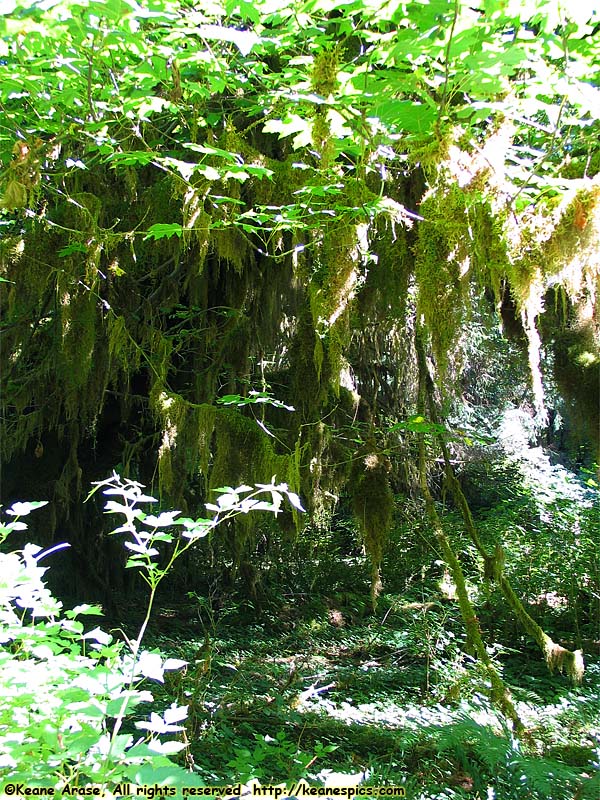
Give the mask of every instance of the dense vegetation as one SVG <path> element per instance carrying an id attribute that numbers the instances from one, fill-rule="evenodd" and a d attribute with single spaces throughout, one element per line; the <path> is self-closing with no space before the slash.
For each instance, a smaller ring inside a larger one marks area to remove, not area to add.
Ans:
<path id="1" fill-rule="evenodd" d="M 600 564 L 597 547 L 600 392 L 598 301 L 600 289 L 600 17 L 593 3 L 433 0 L 231 0 L 197 5 L 182 1 L 9 0 L 0 5 L 0 409 L 3 520 L 0 589 L 2 686 L 10 700 L 0 712 L 0 775 L 48 785 L 139 783 L 316 780 L 342 783 L 340 772 L 375 783 L 403 783 L 415 797 L 597 797 Z M 137 706 L 149 699 L 147 681 L 165 681 L 156 701 L 165 710 L 146 723 Z M 78 620 L 102 603 L 114 636 Z M 124 514 L 125 550 L 103 509 Z M 53 560 L 45 585 L 40 559 Z M 28 531 L 21 518 L 39 504 Z"/>

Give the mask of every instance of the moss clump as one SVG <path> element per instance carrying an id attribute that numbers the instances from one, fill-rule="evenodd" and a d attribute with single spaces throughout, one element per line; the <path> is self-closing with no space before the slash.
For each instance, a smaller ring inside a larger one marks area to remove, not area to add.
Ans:
<path id="1" fill-rule="evenodd" d="M 275 476 L 277 481 L 288 482 L 293 488 L 297 488 L 298 480 L 293 468 L 294 460 L 288 455 L 280 455 L 275 452 L 267 436 L 254 419 L 245 416 L 237 409 L 224 408 L 217 409 L 214 420 L 215 436 L 215 454 L 210 477 L 210 485 L 211 489 L 226 485 L 234 487 L 243 484 L 253 484 L 257 482 L 268 482 Z"/>
<path id="2" fill-rule="evenodd" d="M 506 275 L 508 264 L 508 253 L 505 232 L 506 215 L 493 212 L 489 201 L 483 201 L 470 206 L 468 213 L 468 222 L 470 227 L 472 239 L 470 245 L 471 265 L 474 276 L 481 288 L 491 287 L 498 304 L 502 295 L 502 285 Z"/>
<path id="3" fill-rule="evenodd" d="M 565 160 L 564 165 L 561 171 L 562 176 L 569 179 L 580 179 L 586 177 L 591 178 L 597 175 L 600 171 L 600 152 L 596 150 L 594 153 L 583 153 L 579 155 L 572 156 Z"/>
<path id="4" fill-rule="evenodd" d="M 358 225 L 336 224 L 327 227 L 323 233 L 323 240 L 319 255 L 321 269 L 315 274 L 314 281 L 319 287 L 319 302 L 315 304 L 318 314 L 315 323 L 323 318 L 331 327 L 349 306 L 354 296 L 362 269 L 362 246 Z"/>
<path id="5" fill-rule="evenodd" d="M 410 145 L 408 156 L 412 164 L 421 168 L 430 182 L 435 183 L 439 175 L 440 165 L 447 161 L 452 143 L 455 137 L 453 130 L 449 127 L 440 126 L 439 130 L 433 135 L 414 140 Z"/>
<path id="6" fill-rule="evenodd" d="M 95 298 L 88 293 L 77 293 L 65 295 L 62 300 L 62 326 L 63 330 L 62 345 L 60 352 L 60 372 L 65 388 L 65 404 L 68 418 L 76 418 L 80 412 L 78 408 L 80 401 L 79 391 L 85 387 L 92 365 L 92 358 L 95 345 L 97 313 Z"/>
<path id="7" fill-rule="evenodd" d="M 329 384 L 331 372 L 329 359 L 323 339 L 324 335 L 316 332 L 311 310 L 305 307 L 299 310 L 294 338 L 290 348 L 290 363 L 294 365 L 290 377 L 290 396 L 301 420 L 312 421 L 318 418 L 328 398 Z"/>
<path id="8" fill-rule="evenodd" d="M 576 439 L 583 443 L 592 442 L 595 450 L 592 454 L 596 461 L 600 461 L 600 351 L 593 325 L 589 323 L 574 329 L 566 330 L 556 336 L 553 344 L 554 356 L 554 377 L 561 394 L 567 403 L 566 411 Z"/>
<path id="9" fill-rule="evenodd" d="M 317 339 L 313 348 L 315 366 L 318 379 L 323 384 L 323 366 L 327 362 L 328 381 L 335 393 L 339 392 L 340 375 L 351 336 L 350 318 L 355 296 L 363 281 L 366 241 L 366 226 L 336 222 L 326 226 L 319 236 L 309 287 L 309 294 L 313 326 Z"/>
<path id="10" fill-rule="evenodd" d="M 405 226 L 401 226 L 391 222 L 380 221 L 375 230 L 370 232 L 370 248 L 374 251 L 375 257 L 368 265 L 364 281 L 357 298 L 357 313 L 363 326 L 372 321 L 377 322 L 383 318 L 403 321 L 406 317 L 406 306 L 408 298 L 409 279 L 413 268 L 413 256 L 408 232 Z"/>
<path id="11" fill-rule="evenodd" d="M 182 225 L 185 221 L 183 214 L 183 206 L 186 187 L 179 179 L 169 176 L 153 183 L 141 192 L 137 206 L 144 209 L 143 223 L 146 230 L 155 224 L 170 223 L 177 223 Z M 144 264 L 146 269 L 157 268 L 173 259 L 178 259 L 182 246 L 181 240 L 175 236 L 170 238 L 164 237 L 157 240 L 149 239 L 136 240 L 135 244 L 136 260 Z M 133 216 L 129 227 L 134 228 L 139 222 L 137 216 Z"/>
<path id="12" fill-rule="evenodd" d="M 338 75 L 340 52 L 338 46 L 320 51 L 314 58 L 311 76 L 311 87 L 314 92 L 326 100 L 335 93 L 339 84 Z M 326 105 L 318 105 L 314 108 L 312 130 L 312 141 L 315 148 L 320 152 L 323 165 L 328 164 L 333 158 L 335 149 L 331 136 L 331 130 L 328 118 L 328 110 Z"/>
<path id="13" fill-rule="evenodd" d="M 252 263 L 251 253 L 248 242 L 239 230 L 231 227 L 225 228 L 212 230 L 210 234 L 210 246 L 214 251 L 218 259 L 226 262 L 232 265 L 239 275 Z"/>
<path id="14" fill-rule="evenodd" d="M 282 455 L 276 453 L 269 439 L 256 421 L 233 408 L 221 408 L 208 404 L 194 404 L 187 401 L 180 395 L 166 391 L 156 384 L 151 396 L 152 410 L 162 429 L 162 438 L 158 454 L 158 470 L 159 492 L 185 511 L 188 505 L 185 491 L 193 478 L 203 476 L 205 494 L 208 498 L 211 492 L 223 486 L 253 485 L 257 483 L 269 483 L 273 477 L 278 482 L 286 482 L 293 491 L 300 491 L 300 454 Z M 257 523 L 257 514 L 238 516 L 230 531 L 230 549 L 235 563 L 239 563 L 247 538 Z"/>
<path id="15" fill-rule="evenodd" d="M 71 227 L 79 231 L 93 233 L 97 231 L 102 210 L 102 203 L 101 199 L 91 192 L 78 192 L 70 195 L 65 206 L 65 216 L 64 221 Z"/>
<path id="16" fill-rule="evenodd" d="M 118 371 L 122 371 L 127 378 L 139 369 L 141 358 L 140 348 L 136 346 L 128 330 L 124 315 L 109 314 L 107 321 L 108 356 L 110 364 L 110 371 L 113 376 Z"/>
<path id="17" fill-rule="evenodd" d="M 394 503 L 394 498 L 388 479 L 389 464 L 386 459 L 377 453 L 370 453 L 356 463 L 352 474 L 351 485 L 353 513 L 363 537 L 366 551 L 372 563 L 371 597 L 374 607 L 382 588 L 380 573 L 381 562 L 391 526 Z"/>
<path id="18" fill-rule="evenodd" d="M 209 234 L 211 219 L 204 209 L 204 193 L 197 187 L 188 187 L 183 199 L 182 209 L 183 225 L 182 242 L 188 248 L 195 246 L 195 257 L 190 259 L 190 270 L 195 275 L 202 274 L 209 245 Z"/>
<path id="19" fill-rule="evenodd" d="M 521 216 L 511 233 L 511 249 L 507 275 L 528 342 L 529 358 L 536 404 L 543 411 L 543 394 L 540 367 L 541 338 L 538 328 L 538 319 L 544 311 L 544 302 L 549 289 L 560 287 L 574 307 L 576 315 L 588 320 L 593 319 L 598 298 L 600 281 L 600 257 L 597 245 L 600 234 L 600 187 L 595 183 L 564 198 L 552 198 L 546 202 L 540 202 L 537 208 Z M 569 385 L 591 386 L 587 379 L 591 372 L 584 370 L 580 371 L 559 346 L 557 350 L 558 371 L 555 366 L 557 382 L 567 398 L 577 394 Z M 575 384 L 562 380 L 561 373 L 568 374 Z M 598 415 L 592 412 L 592 424 L 596 426 Z M 592 391 L 593 401 L 597 399 L 597 391 Z M 597 353 L 597 344 L 589 352 Z"/>
<path id="20" fill-rule="evenodd" d="M 293 491 L 299 491 L 299 459 L 291 455 L 280 455 L 275 452 L 270 441 L 254 419 L 245 416 L 236 409 L 224 408 L 217 410 L 214 422 L 215 438 L 215 453 L 209 480 L 211 491 L 224 486 L 254 485 L 258 483 L 268 483 L 273 479 L 277 482 L 286 482 Z M 235 572 L 242 562 L 246 543 L 259 522 L 260 515 L 254 513 L 237 516 L 229 531 L 229 547 Z"/>
<path id="21" fill-rule="evenodd" d="M 178 504 L 183 506 L 187 505 L 184 493 L 190 478 L 203 475 L 207 487 L 211 452 L 211 445 L 217 410 L 214 406 L 207 404 L 196 405 L 188 402 L 180 395 L 164 391 L 157 383 L 151 395 L 151 405 L 155 416 L 160 423 L 162 430 L 162 438 L 158 453 L 159 492 Z"/>
<path id="22" fill-rule="evenodd" d="M 577 301 L 582 292 L 590 292 L 589 282 L 595 283 L 600 273 L 600 257 L 597 244 L 600 233 L 600 187 L 592 184 L 589 189 L 580 190 L 563 199 L 555 198 L 540 204 L 534 211 L 521 215 L 511 232 L 511 248 L 508 275 L 514 295 L 520 310 L 531 300 L 533 289 L 539 298 L 538 305 L 543 308 L 542 298 L 550 285 L 562 285 L 572 301 Z"/>
<path id="23" fill-rule="evenodd" d="M 466 223 L 466 198 L 457 184 L 449 186 L 442 185 L 422 204 L 421 213 L 426 219 L 419 224 L 417 242 L 415 246 L 415 275 L 418 287 L 417 312 L 424 320 L 431 334 L 433 348 L 441 378 L 446 374 L 450 354 L 455 344 L 465 312 L 465 277 L 469 266 L 468 257 L 468 229 Z"/>

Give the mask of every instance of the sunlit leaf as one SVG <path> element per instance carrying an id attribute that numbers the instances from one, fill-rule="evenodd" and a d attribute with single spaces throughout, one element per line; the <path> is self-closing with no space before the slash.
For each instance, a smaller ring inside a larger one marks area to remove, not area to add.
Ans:
<path id="1" fill-rule="evenodd" d="M 183 234 L 183 226 L 177 223 L 156 223 L 149 228 L 146 233 L 145 240 L 150 239 L 158 240 L 164 238 L 170 238 L 174 236 L 181 238 Z"/>
<path id="2" fill-rule="evenodd" d="M 238 30 L 234 28 L 224 27 L 217 25 L 202 25 L 195 30 L 200 37 L 210 40 L 214 40 L 233 43 L 240 51 L 244 56 L 249 54 L 254 46 L 259 42 L 260 38 L 256 33 L 250 30 Z"/>
<path id="3" fill-rule="evenodd" d="M 12 516 L 26 516 L 32 511 L 44 506 L 48 504 L 48 501 L 32 501 L 30 502 L 14 502 L 10 508 L 6 510 L 6 513 Z"/>

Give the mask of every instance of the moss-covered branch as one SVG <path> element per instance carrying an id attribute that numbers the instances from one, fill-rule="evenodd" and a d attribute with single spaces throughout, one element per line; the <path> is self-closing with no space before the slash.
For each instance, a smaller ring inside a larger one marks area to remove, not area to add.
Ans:
<path id="1" fill-rule="evenodd" d="M 550 670 L 565 670 L 574 682 L 580 683 L 585 669 L 581 650 L 571 651 L 554 642 L 527 612 L 521 600 L 515 593 L 503 570 L 504 562 L 504 554 L 501 546 L 497 546 L 495 554 L 490 554 L 484 546 L 479 535 L 467 500 L 463 492 L 452 465 L 447 445 L 442 435 L 437 435 L 444 462 L 446 482 L 461 513 L 467 533 L 484 561 L 484 569 L 485 577 L 496 582 L 509 606 L 525 631 L 534 639 L 541 649 Z M 438 424 L 440 420 L 434 396 L 434 384 L 426 362 L 424 346 L 421 336 L 417 336 L 417 353 L 420 372 L 423 376 L 428 411 L 432 422 Z"/>
<path id="2" fill-rule="evenodd" d="M 491 686 L 490 696 L 493 703 L 512 721 L 517 732 L 522 732 L 523 726 L 509 692 L 488 653 L 483 640 L 477 616 L 469 598 L 462 566 L 445 532 L 428 485 L 424 434 L 420 434 L 419 445 L 419 475 L 420 487 L 425 503 L 427 520 L 434 533 L 455 584 L 459 606 L 466 630 L 468 639 L 478 658 L 487 671 Z M 418 327 L 415 337 L 419 369 L 419 402 L 421 414 L 425 407 L 427 392 L 427 371 L 421 331 Z"/>

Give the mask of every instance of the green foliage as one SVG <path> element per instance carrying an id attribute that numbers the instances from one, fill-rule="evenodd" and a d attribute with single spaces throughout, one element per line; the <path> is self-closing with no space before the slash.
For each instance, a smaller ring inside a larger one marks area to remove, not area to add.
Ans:
<path id="1" fill-rule="evenodd" d="M 488 797 L 512 799 L 532 797 L 540 800 L 565 797 L 574 792 L 581 797 L 592 798 L 598 786 L 597 776 L 587 780 L 582 778 L 575 768 L 557 760 L 537 757 L 528 753 L 506 728 L 499 730 L 479 698 L 474 698 L 470 703 L 464 705 L 455 723 L 430 729 L 426 742 L 436 750 L 441 762 L 446 758 L 448 766 L 454 773 L 453 784 L 470 792 L 487 792 Z M 434 796 L 427 792 L 420 797 L 427 798 Z M 444 792 L 435 797 L 453 796 Z"/>
<path id="2" fill-rule="evenodd" d="M 530 341 L 530 366 L 538 370 L 540 345 L 537 328 L 545 290 L 560 283 L 578 316 L 594 317 L 598 191 L 590 176 L 597 145 L 599 52 L 592 32 L 599 19 L 595 8 L 566 9 L 557 2 L 489 3 L 481 10 L 456 2 L 349 2 L 217 3 L 194 11 L 178 0 L 157 0 L 148 8 L 118 0 L 109 4 L 59 2 L 48 5 L 15 0 L 0 13 L 2 249 L 0 271 L 7 366 L 2 372 L 4 458 L 17 460 L 46 436 L 73 441 L 65 473 L 48 478 L 64 506 L 75 503 L 81 484 L 79 450 L 90 447 L 97 430 L 111 428 L 112 401 L 120 406 L 119 453 L 106 454 L 106 462 L 131 465 L 132 475 L 158 472 L 160 488 L 180 504 L 190 501 L 194 455 L 199 453 L 204 477 L 213 453 L 210 441 L 195 449 L 196 429 L 180 434 L 179 450 L 190 444 L 191 458 L 170 454 L 173 425 L 158 430 L 157 398 L 163 391 L 195 407 L 212 405 L 220 397 L 278 396 L 300 419 L 285 422 L 279 453 L 301 452 L 301 482 L 340 487 L 343 482 L 306 429 L 335 416 L 343 389 L 356 392 L 376 419 L 385 391 L 392 420 L 414 411 L 414 365 L 409 342 L 415 315 L 424 318 L 442 378 L 456 366 L 454 355 L 472 303 L 468 282 L 513 295 Z M 595 369 L 568 370 L 584 353 L 572 351 L 562 375 L 584 375 L 590 387 Z M 577 178 L 569 178 L 568 159 L 580 166 L 586 152 L 590 163 Z M 408 392 L 379 379 L 381 367 L 397 376 Z M 193 429 L 198 414 L 181 412 L 178 422 Z M 594 330 L 586 358 L 595 360 Z"/>
<path id="3" fill-rule="evenodd" d="M 302 753 L 295 742 L 290 741 L 283 731 L 279 731 L 274 738 L 270 735 L 254 734 L 255 744 L 252 750 L 238 747 L 234 757 L 227 765 L 243 784 L 257 779 L 262 783 L 273 783 L 282 779 L 295 782 L 306 777 L 309 773 L 307 768 L 317 759 L 335 750 L 335 746 L 324 746 L 321 742 L 316 742 L 314 754 Z"/>
<path id="4" fill-rule="evenodd" d="M 164 238 L 169 238 L 176 235 L 179 239 L 183 234 L 183 227 L 177 223 L 163 224 L 158 223 L 151 226 L 148 230 L 145 238 L 156 240 Z"/>
<path id="5" fill-rule="evenodd" d="M 124 474 L 152 483 L 152 491 L 184 511 L 145 516 L 129 496 L 122 504 L 131 558 L 154 597 L 166 569 L 226 517 L 225 536 L 211 536 L 211 575 L 202 557 L 185 559 L 182 582 L 188 591 L 223 579 L 246 581 L 246 605 L 234 595 L 237 610 L 331 585 L 331 596 L 309 597 L 316 616 L 305 625 L 315 634 L 366 614 L 367 563 L 357 548 L 357 527 L 371 562 L 372 606 L 381 589 L 380 566 L 394 568 L 387 585 L 432 590 L 436 611 L 409 622 L 411 655 L 428 666 L 427 695 L 448 702 L 482 682 L 453 626 L 453 613 L 438 615 L 444 566 L 416 495 L 416 440 L 423 442 L 422 489 L 447 499 L 436 448 L 442 443 L 461 464 L 477 459 L 506 402 L 523 405 L 530 392 L 516 362 L 526 341 L 535 408 L 543 417 L 544 385 L 540 369 L 552 370 L 567 404 L 589 458 L 597 427 L 599 219 L 598 156 L 599 11 L 588 3 L 485 1 L 480 9 L 452 0 L 304 0 L 217 2 L 196 8 L 179 0 L 38 3 L 11 0 L 0 9 L 0 301 L 3 492 L 15 498 L 42 488 L 51 501 L 45 535 L 51 540 L 56 522 L 69 524 L 78 555 L 110 595 L 116 567 L 105 536 L 77 510 L 82 486 L 121 462 Z M 490 510 L 479 514 L 484 542 L 504 548 L 505 570 L 540 619 L 583 641 L 598 618 L 598 569 L 592 508 L 564 495 L 542 501 L 520 475 L 502 498 L 506 473 L 483 459 Z M 244 775 L 309 772 L 310 749 L 286 728 L 273 726 L 226 755 Z M 415 330 L 420 328 L 435 360 L 433 398 L 466 400 L 453 423 L 428 421 L 419 405 L 419 379 L 415 365 Z M 483 623 L 510 627 L 506 614 L 481 581 L 479 556 L 468 549 L 457 522 L 456 549 L 466 550 L 467 588 Z M 93 733 L 125 753 L 126 704 L 111 717 L 105 699 Z M 519 339 L 510 350 L 481 310 L 483 295 L 497 303 Z M 300 491 L 314 520 L 296 543 L 247 510 L 273 512 L 287 534 L 299 529 Z M 230 485 L 205 518 L 196 516 L 206 500 Z M 248 487 L 272 479 L 267 502 Z M 463 729 L 476 752 L 487 733 Z M 194 720 L 203 721 L 197 687 L 193 688 Z M 276 576 L 276 584 L 261 594 L 260 579 Z M 501 733 L 506 761 L 517 757 Z M 519 794 L 511 775 L 502 789 Z M 278 514 L 287 495 L 292 512 Z M 55 648 L 63 655 L 60 623 Z"/>
<path id="6" fill-rule="evenodd" d="M 475 497 L 481 506 L 477 512 L 478 528 L 489 550 L 501 545 L 504 552 L 504 570 L 517 592 L 528 604 L 531 614 L 543 625 L 576 642 L 579 648 L 583 639 L 593 636 L 598 617 L 599 578 L 596 539 L 599 497 L 595 486 L 589 486 L 578 476 L 550 463 L 540 450 L 523 448 L 509 458 L 488 456 L 484 464 L 475 462 L 467 467 L 463 479 L 469 495 Z M 487 595 L 488 611 L 496 614 L 498 597 Z"/>
<path id="7" fill-rule="evenodd" d="M 200 617 L 209 621 L 210 637 L 203 643 L 173 639 L 173 625 L 160 644 L 173 652 L 171 658 L 141 647 L 142 630 L 134 641 L 117 642 L 97 627 L 89 631 L 79 617 L 99 610 L 84 605 L 65 613 L 44 585 L 41 559 L 53 555 L 28 544 L 22 551 L 2 554 L 2 679 L 5 701 L 0 719 L 3 780 L 25 781 L 31 786 L 68 786 L 122 782 L 164 784 L 177 787 L 237 781 L 329 783 L 401 784 L 416 797 L 433 798 L 470 795 L 559 800 L 569 793 L 594 798 L 598 783 L 593 727 L 597 714 L 597 686 L 571 690 L 530 673 L 529 690 L 519 690 L 519 707 L 531 735 L 520 743 L 479 693 L 486 678 L 464 653 L 457 608 L 439 603 L 408 604 L 400 597 L 374 617 L 354 622 L 345 599 L 318 613 L 301 599 L 290 599 L 285 618 L 279 610 L 269 625 L 243 627 L 227 608 L 205 617 L 210 601 L 204 597 Z M 229 489 L 212 505 L 213 519 L 183 520 L 176 511 L 148 514 L 139 507 L 151 501 L 138 484 L 113 478 L 97 487 L 107 492 L 107 510 L 125 518 L 117 532 L 126 533 L 131 565 L 140 568 L 152 592 L 167 572 L 157 564 L 179 544 L 172 530 L 182 530 L 184 549 L 229 516 L 265 506 L 275 513 L 286 497 L 297 505 L 299 500 L 282 485 Z M 3 537 L 26 528 L 21 518 L 41 504 L 16 503 L 2 527 Z M 171 759 L 179 749 L 196 767 L 194 774 L 177 766 Z M 163 711 L 144 718 L 142 708 L 153 697 Z M 510 666 L 529 668 L 525 661 Z M 185 673 L 176 669 L 187 662 Z"/>
<path id="8" fill-rule="evenodd" d="M 300 511 L 300 499 L 283 484 L 266 484 L 256 489 L 248 486 L 223 489 L 215 504 L 208 504 L 212 519 L 182 519 L 177 511 L 147 514 L 138 506 L 156 501 L 143 493 L 141 484 L 114 476 L 96 485 L 108 498 L 105 511 L 124 515 L 124 522 L 113 533 L 126 533 L 127 566 L 138 570 L 150 590 L 145 618 L 136 637 L 123 644 L 98 627 L 86 631 L 80 616 L 100 614 L 99 608 L 83 604 L 70 611 L 62 611 L 62 603 L 54 598 L 42 579 L 46 569 L 38 563 L 65 545 L 46 550 L 29 543 L 20 551 L 0 553 L 1 580 L 0 635 L 1 688 L 5 701 L 0 715 L 1 769 L 3 778 L 36 787 L 84 786 L 89 783 L 111 786 L 121 782 L 146 783 L 164 779 L 170 786 L 203 785 L 203 780 L 173 763 L 169 757 L 186 748 L 185 740 L 161 737 L 182 733 L 188 707 L 173 702 L 161 713 L 152 712 L 149 721 L 135 720 L 136 729 L 148 732 L 137 737 L 131 732 L 123 732 L 125 720 L 132 720 L 140 704 L 154 701 L 147 681 L 164 682 L 164 671 L 180 669 L 187 662 L 142 649 L 142 642 L 152 612 L 157 589 L 177 559 L 213 529 L 234 516 L 260 510 L 278 514 L 285 497 Z M 22 517 L 46 503 L 16 503 L 5 512 L 13 519 L 0 525 L 0 544 L 13 532 L 27 530 Z M 182 536 L 176 538 L 171 530 L 180 527 Z M 162 550 L 167 560 L 161 565 L 159 558 Z"/>
<path id="9" fill-rule="evenodd" d="M 409 603 L 404 596 L 381 598 L 378 613 L 366 617 L 355 614 L 353 597 L 328 583 L 327 607 L 319 608 L 299 593 L 286 593 L 286 607 L 272 607 L 259 624 L 250 624 L 241 607 L 213 609 L 210 671 L 200 672 L 206 650 L 199 646 L 193 625 L 189 627 L 190 641 L 172 640 L 170 645 L 177 654 L 195 653 L 199 672 L 189 670 L 178 685 L 178 692 L 189 698 L 200 684 L 202 701 L 197 705 L 192 750 L 195 763 L 218 781 L 231 775 L 231 761 L 241 775 L 279 782 L 300 774 L 312 782 L 340 785 L 352 779 L 374 785 L 399 784 L 418 797 L 467 796 L 471 793 L 520 799 L 531 793 L 559 800 L 571 789 L 591 798 L 597 789 L 595 722 L 598 714 L 597 659 L 591 664 L 589 685 L 573 689 L 527 659 L 494 646 L 494 660 L 509 681 L 521 673 L 528 675 L 527 689 L 512 686 L 529 734 L 520 742 L 484 696 L 486 675 L 464 651 L 464 636 L 457 607 L 444 601 Z M 420 587 L 423 601 L 436 599 L 433 585 Z"/>
<path id="10" fill-rule="evenodd" d="M 62 611 L 62 604 L 51 595 L 43 580 L 46 569 L 38 563 L 62 546 L 46 551 L 29 543 L 20 551 L 1 554 L 2 570 L 1 648 L 3 709 L 0 719 L 0 737 L 2 741 L 2 775 L 4 779 L 24 782 L 30 786 L 62 787 L 89 783 L 102 784 L 136 780 L 136 775 L 147 775 L 148 766 L 159 772 L 168 766 L 174 783 L 196 779 L 176 767 L 168 758 L 185 746 L 174 739 L 162 740 L 160 734 L 177 734 L 187 711 L 173 704 L 160 713 L 153 713 L 150 722 L 139 722 L 136 727 L 149 732 L 140 737 L 119 731 L 124 718 L 136 713 L 137 706 L 153 700 L 146 681 L 164 681 L 164 671 L 180 668 L 184 662 L 163 658 L 158 654 L 137 648 L 132 652 L 98 627 L 87 631 L 80 617 L 101 613 L 98 607 L 81 605 L 70 611 Z M 6 512 L 15 520 L 1 525 L 0 533 L 3 539 L 15 529 L 24 530 L 26 526 L 21 517 L 40 504 L 18 503 Z M 119 487 L 131 497 L 135 487 Z"/>

